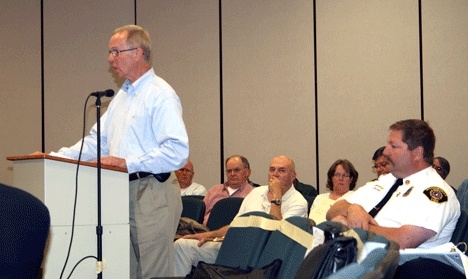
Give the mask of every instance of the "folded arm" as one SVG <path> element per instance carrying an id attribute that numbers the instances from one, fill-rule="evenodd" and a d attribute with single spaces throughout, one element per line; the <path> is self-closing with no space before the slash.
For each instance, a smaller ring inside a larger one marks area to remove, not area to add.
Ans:
<path id="1" fill-rule="evenodd" d="M 367 212 L 363 207 L 357 204 L 352 204 L 345 200 L 340 200 L 335 203 L 328 211 L 326 216 L 327 220 L 329 220 L 343 223 L 344 224 L 351 228 L 361 228 L 369 231 L 370 225 L 377 225 L 377 223 Z"/>
<path id="2" fill-rule="evenodd" d="M 410 225 L 404 225 L 398 228 L 394 228 L 384 227 L 376 225 L 370 225 L 369 230 L 374 232 L 379 235 L 381 235 L 388 239 L 396 242 L 400 245 L 400 249 L 412 248 L 416 248 L 422 244 L 430 238 L 436 235 L 436 232 L 422 227 Z"/>
<path id="3" fill-rule="evenodd" d="M 436 235 L 436 232 L 422 227 L 410 225 L 406 225 L 396 228 L 385 227 L 379 226 L 377 222 L 366 212 L 362 206 L 350 203 L 345 200 L 340 200 L 333 205 L 327 213 L 327 220 L 339 222 L 344 224 L 351 228 L 360 228 L 371 231 L 388 239 L 396 242 L 400 245 L 400 249 L 413 248 L 417 247 L 435 235 Z"/>

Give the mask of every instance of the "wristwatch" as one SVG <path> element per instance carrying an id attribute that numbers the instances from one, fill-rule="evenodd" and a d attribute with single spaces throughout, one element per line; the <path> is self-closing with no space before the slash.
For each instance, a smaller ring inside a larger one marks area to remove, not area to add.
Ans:
<path id="1" fill-rule="evenodd" d="M 278 206 L 282 204 L 282 203 L 281 199 L 275 199 L 270 201 L 272 202 L 270 203 L 274 204 L 278 205 Z"/>

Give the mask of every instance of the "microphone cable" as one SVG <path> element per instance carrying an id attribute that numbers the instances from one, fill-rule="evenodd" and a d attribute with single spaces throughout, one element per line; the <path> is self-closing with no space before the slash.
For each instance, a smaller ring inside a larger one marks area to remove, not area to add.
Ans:
<path id="1" fill-rule="evenodd" d="M 89 98 L 93 95 L 89 94 L 85 102 L 83 116 L 83 122 L 82 137 L 79 155 L 77 160 L 77 164 L 75 178 L 75 193 L 73 207 L 71 233 L 69 245 L 66 258 L 60 275 L 60 279 L 62 279 L 65 270 L 69 259 L 73 242 L 75 225 L 76 212 L 78 192 L 79 169 L 81 160 L 82 151 L 84 144 L 85 135 L 86 117 L 86 109 Z M 88 258 L 94 258 L 97 260 L 96 256 L 89 255 L 84 257 L 79 261 L 76 264 L 71 271 L 67 279 L 70 278 L 76 267 L 84 260 Z"/>

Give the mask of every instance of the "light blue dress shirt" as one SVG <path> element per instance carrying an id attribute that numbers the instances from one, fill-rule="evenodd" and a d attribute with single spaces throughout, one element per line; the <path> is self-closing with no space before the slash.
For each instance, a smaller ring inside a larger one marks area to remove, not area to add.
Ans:
<path id="1" fill-rule="evenodd" d="M 114 156 L 126 159 L 127 168 L 129 173 L 144 171 L 142 172 L 160 173 L 173 171 L 182 167 L 185 163 L 189 154 L 188 138 L 182 116 L 182 108 L 180 100 L 170 85 L 155 74 L 153 69 L 151 69 L 132 84 L 129 80 L 125 81 L 118 93 L 110 103 L 108 108 L 101 118 L 101 156 Z M 96 160 L 97 152 L 97 124 L 92 127 L 89 135 L 84 138 L 84 145 L 81 159 L 85 161 Z M 58 153 L 66 157 L 77 159 L 81 144 L 81 140 L 70 148 L 61 148 Z"/>

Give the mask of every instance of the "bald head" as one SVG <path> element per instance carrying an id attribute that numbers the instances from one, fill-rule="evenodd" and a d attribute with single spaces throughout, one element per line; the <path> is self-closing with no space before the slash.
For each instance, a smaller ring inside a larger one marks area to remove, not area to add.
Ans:
<path id="1" fill-rule="evenodd" d="M 282 155 L 275 157 L 270 161 L 273 162 L 280 162 L 285 165 L 286 165 L 293 171 L 295 171 L 295 165 L 294 161 L 290 158 L 286 156 Z"/>
<path id="2" fill-rule="evenodd" d="M 269 181 L 271 177 L 277 177 L 281 182 L 284 192 L 288 190 L 292 185 L 293 182 L 296 177 L 295 165 L 294 161 L 290 158 L 286 156 L 277 156 L 272 159 L 270 163 L 269 172 Z"/>
<path id="3" fill-rule="evenodd" d="M 182 168 L 176 171 L 175 172 L 177 178 L 179 182 L 179 184 L 181 188 L 185 188 L 189 187 L 192 183 L 192 181 L 194 174 L 194 170 L 193 165 L 191 161 L 188 161 Z"/>

